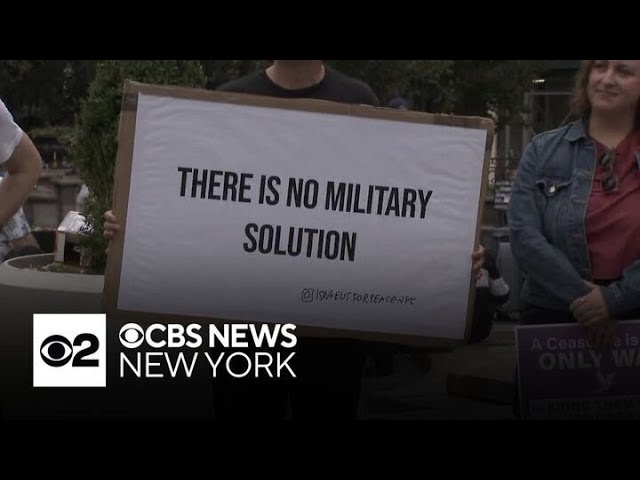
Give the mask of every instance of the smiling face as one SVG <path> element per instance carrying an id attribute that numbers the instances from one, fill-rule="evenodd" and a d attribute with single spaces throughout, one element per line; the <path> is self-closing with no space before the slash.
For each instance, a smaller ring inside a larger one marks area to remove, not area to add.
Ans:
<path id="1" fill-rule="evenodd" d="M 587 93 L 592 112 L 606 114 L 614 113 L 636 115 L 640 106 L 640 60 L 594 60 L 589 73 L 587 88 Z"/>

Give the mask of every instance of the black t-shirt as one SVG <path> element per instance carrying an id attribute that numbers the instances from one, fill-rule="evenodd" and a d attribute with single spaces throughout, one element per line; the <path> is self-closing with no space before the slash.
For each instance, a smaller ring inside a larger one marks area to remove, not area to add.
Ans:
<path id="1" fill-rule="evenodd" d="M 221 85 L 217 90 L 283 98 L 308 98 L 325 100 L 351 104 L 361 104 L 379 106 L 379 100 L 373 91 L 366 83 L 348 76 L 325 66 L 325 75 L 319 83 L 302 89 L 286 89 L 279 86 L 270 79 L 264 70 L 259 71 Z"/>
<path id="2" fill-rule="evenodd" d="M 264 70 L 258 71 L 221 85 L 217 90 L 231 92 L 283 98 L 300 98 L 317 99 L 352 104 L 361 104 L 375 106 L 380 106 L 378 98 L 370 87 L 364 82 L 353 78 L 325 66 L 325 75 L 319 83 L 302 89 L 286 89 L 279 86 L 270 79 Z M 357 372 L 352 378 L 356 385 L 359 385 L 360 364 L 352 359 L 360 359 L 364 352 L 360 347 L 360 341 L 349 338 L 330 338 L 302 337 L 298 339 L 299 344 L 298 353 L 302 352 L 299 348 L 304 345 L 307 361 L 315 361 L 322 365 L 326 360 L 326 349 L 331 347 L 333 356 L 338 356 L 338 347 L 342 347 L 345 358 L 341 360 L 339 368 L 345 372 Z M 351 361 L 346 360 L 351 357 Z"/>

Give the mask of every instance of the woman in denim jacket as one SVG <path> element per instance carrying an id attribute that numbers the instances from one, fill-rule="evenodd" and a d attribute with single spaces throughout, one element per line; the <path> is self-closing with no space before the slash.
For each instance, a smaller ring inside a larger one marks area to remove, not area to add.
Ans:
<path id="1" fill-rule="evenodd" d="M 575 111 L 580 115 L 580 119 L 561 128 L 535 136 L 525 151 L 520 164 L 510 203 L 509 221 L 513 254 L 526 277 L 521 296 L 526 306 L 522 316 L 522 324 L 566 323 L 576 321 L 587 328 L 597 349 L 612 341 L 618 319 L 640 319 L 640 60 L 588 60 L 583 62 L 577 76 L 575 95 Z"/>

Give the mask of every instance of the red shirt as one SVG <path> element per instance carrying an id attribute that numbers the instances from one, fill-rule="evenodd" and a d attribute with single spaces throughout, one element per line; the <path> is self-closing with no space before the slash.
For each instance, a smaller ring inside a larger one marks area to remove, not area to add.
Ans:
<path id="1" fill-rule="evenodd" d="M 615 148 L 615 170 L 618 177 L 618 191 L 609 193 L 603 192 L 600 181 L 604 169 L 596 161 L 596 168 L 585 220 L 586 238 L 591 260 L 593 278 L 597 280 L 614 280 L 621 276 L 623 270 L 635 261 L 640 260 L 640 166 L 636 154 L 640 149 L 640 129 L 636 129 Z M 596 160 L 600 159 L 608 147 L 594 140 L 596 151 Z"/>

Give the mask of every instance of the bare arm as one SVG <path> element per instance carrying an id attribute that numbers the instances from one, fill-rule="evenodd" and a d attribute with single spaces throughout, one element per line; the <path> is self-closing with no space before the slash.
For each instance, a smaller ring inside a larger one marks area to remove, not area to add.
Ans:
<path id="1" fill-rule="evenodd" d="M 480 277 L 482 273 L 481 271 L 485 263 L 486 250 L 483 245 L 479 245 L 478 249 L 472 254 L 472 278 L 477 281 Z"/>
<path id="2" fill-rule="evenodd" d="M 42 168 L 42 163 L 40 155 L 33 143 L 26 133 L 23 133 L 21 138 L 13 153 L 9 158 L 2 166 L 6 169 L 7 173 L 0 185 L 0 225 L 3 225 L 9 221 L 27 199 L 31 191 L 38 181 Z"/>

